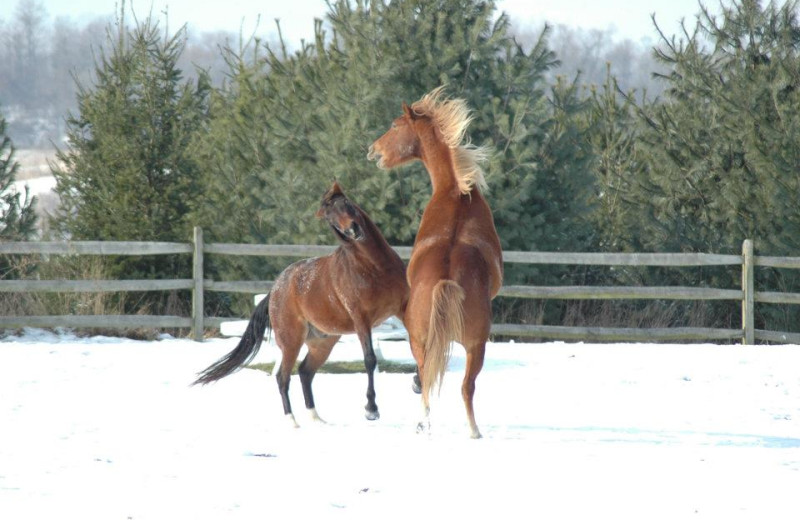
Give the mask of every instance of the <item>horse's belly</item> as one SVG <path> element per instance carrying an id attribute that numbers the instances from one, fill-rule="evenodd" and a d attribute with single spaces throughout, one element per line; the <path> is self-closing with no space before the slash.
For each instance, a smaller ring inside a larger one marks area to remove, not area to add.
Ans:
<path id="1" fill-rule="evenodd" d="M 314 303 L 310 302 L 303 306 L 303 313 L 306 320 L 319 330 L 330 335 L 337 335 L 346 334 L 354 332 L 354 323 L 349 313 L 343 308 L 339 302 L 318 302 Z M 323 299 L 327 296 L 319 296 Z"/>

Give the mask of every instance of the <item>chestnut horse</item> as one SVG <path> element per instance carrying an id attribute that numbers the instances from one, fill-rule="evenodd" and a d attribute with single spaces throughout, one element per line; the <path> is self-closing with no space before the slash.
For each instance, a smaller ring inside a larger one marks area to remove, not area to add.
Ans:
<path id="1" fill-rule="evenodd" d="M 257 306 L 238 345 L 234 350 L 201 373 L 195 384 L 206 384 L 231 374 L 253 359 L 259 349 L 268 323 L 283 355 L 277 381 L 286 416 L 297 426 L 291 408 L 288 391 L 291 374 L 303 343 L 307 344 L 308 352 L 298 369 L 306 406 L 314 420 L 321 420 L 316 413 L 311 384 L 316 371 L 327 359 L 332 349 L 342 334 L 356 333 L 361 343 L 368 379 L 366 416 L 370 421 L 380 417 L 375 400 L 374 373 L 377 363 L 372 344 L 371 328 L 393 315 L 402 320 L 408 297 L 405 267 L 398 255 L 389 245 L 367 214 L 345 196 L 338 184 L 334 183 L 323 198 L 316 216 L 326 220 L 341 243 L 335 252 L 327 256 L 299 261 L 289 266 L 280 274 L 268 295 Z"/>
<path id="2" fill-rule="evenodd" d="M 441 385 L 453 341 L 461 342 L 466 352 L 466 366 L 462 392 L 472 438 L 481 436 L 474 417 L 473 399 L 476 379 L 482 367 L 491 323 L 491 301 L 501 288 L 503 272 L 502 251 L 490 208 L 481 192 L 486 186 L 479 162 L 485 158 L 486 151 L 462 143 L 471 118 L 465 102 L 459 99 L 445 99 L 440 86 L 409 107 L 403 103 L 403 115 L 393 121 L 390 129 L 370 146 L 368 158 L 377 160 L 380 168 L 388 169 L 415 160 L 421 160 L 430 175 L 432 195 L 423 213 L 407 270 L 410 291 L 405 323 L 420 376 L 425 417 L 419 428 L 427 427 L 430 391 L 435 384 Z"/>

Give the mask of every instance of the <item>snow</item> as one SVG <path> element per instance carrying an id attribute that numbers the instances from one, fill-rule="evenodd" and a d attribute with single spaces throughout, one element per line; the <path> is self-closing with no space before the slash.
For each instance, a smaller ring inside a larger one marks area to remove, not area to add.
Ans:
<path id="1" fill-rule="evenodd" d="M 290 392 L 300 429 L 288 426 L 272 376 L 248 368 L 207 387 L 191 387 L 195 374 L 232 349 L 238 338 L 211 339 L 201 344 L 166 336 L 155 342 L 100 337 L 84 338 L 31 329 L 0 340 L 0 519 L 150 519 L 363 518 L 643 518 L 800 519 L 800 346 L 782 346 L 519 343 L 490 343 L 476 393 L 476 414 L 484 439 L 470 440 L 459 389 L 465 360 L 458 345 L 440 395 L 432 402 L 430 434 L 414 432 L 422 410 L 408 374 L 377 373 L 376 388 L 381 418 L 373 423 L 364 419 L 366 375 L 317 375 L 314 385 L 318 411 L 328 424 L 312 423 L 304 410 L 299 382 L 294 378 Z M 407 342 L 380 341 L 381 352 L 388 359 L 410 359 Z M 360 359 L 360 348 L 350 336 L 332 352 L 337 359 Z M 278 348 L 265 345 L 256 361 L 273 360 Z"/>
<path id="2" fill-rule="evenodd" d="M 34 178 L 16 181 L 13 183 L 18 193 L 24 193 L 27 186 L 31 196 L 40 196 L 52 192 L 56 186 L 56 180 L 51 174 Z"/>

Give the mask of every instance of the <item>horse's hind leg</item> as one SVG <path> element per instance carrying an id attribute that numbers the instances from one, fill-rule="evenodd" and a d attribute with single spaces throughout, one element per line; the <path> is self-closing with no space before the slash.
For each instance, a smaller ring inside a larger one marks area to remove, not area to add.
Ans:
<path id="1" fill-rule="evenodd" d="M 419 369 L 417 368 L 413 377 L 412 382 L 412 391 L 417 394 L 421 394 L 422 390 L 421 382 L 419 373 Z"/>
<path id="2" fill-rule="evenodd" d="M 416 371 L 412 385 L 412 389 L 415 393 L 422 394 L 421 381 L 420 379 L 424 363 L 424 353 L 423 342 L 418 339 L 417 336 L 409 332 L 409 339 L 413 356 L 417 365 Z M 421 399 L 422 409 L 422 418 L 418 423 L 416 429 L 419 434 L 430 430 L 429 416 L 430 414 L 429 395 L 423 394 Z"/>
<path id="3" fill-rule="evenodd" d="M 483 366 L 485 351 L 485 341 L 480 341 L 471 345 L 467 345 L 465 375 L 462 385 L 462 395 L 464 402 L 472 438 L 481 438 L 480 432 L 477 426 L 474 413 L 473 400 L 475 389 L 475 382 L 477 377 Z"/>
<path id="4" fill-rule="evenodd" d="M 471 251 L 467 251 L 464 260 L 467 265 L 472 265 L 475 269 L 463 269 L 458 283 L 465 289 L 464 312 L 464 329 L 462 338 L 460 342 L 466 350 L 466 362 L 464 379 L 462 385 L 462 394 L 471 435 L 473 439 L 481 438 L 481 434 L 476 423 L 473 402 L 477 377 L 483 367 L 486 347 L 490 332 L 492 316 L 491 305 L 491 300 L 487 297 L 489 284 L 488 271 L 485 267 L 479 268 L 482 262 L 476 263 Z"/>
<path id="5" fill-rule="evenodd" d="M 299 426 L 296 421 L 292 412 L 288 391 L 292 372 L 302 345 L 302 337 L 298 343 L 296 339 L 292 341 L 286 341 L 287 338 L 281 338 L 276 332 L 276 340 L 282 352 L 282 358 L 276 379 L 284 410 L 285 415 L 295 427 Z"/>
<path id="6" fill-rule="evenodd" d="M 313 420 L 323 422 L 316 411 L 312 388 L 312 381 L 318 369 L 328 358 L 332 349 L 341 336 L 324 336 L 324 337 L 307 338 L 308 353 L 299 366 L 298 371 L 302 386 L 305 404 Z"/>
<path id="7" fill-rule="evenodd" d="M 462 343 L 466 352 L 465 376 L 462 385 L 462 395 L 472 438 L 480 438 L 481 434 L 476 423 L 473 402 L 476 379 L 482 368 L 484 363 L 486 344 L 488 340 L 491 324 L 491 314 L 490 301 L 474 297 L 465 310 L 466 314 L 464 337 Z"/>

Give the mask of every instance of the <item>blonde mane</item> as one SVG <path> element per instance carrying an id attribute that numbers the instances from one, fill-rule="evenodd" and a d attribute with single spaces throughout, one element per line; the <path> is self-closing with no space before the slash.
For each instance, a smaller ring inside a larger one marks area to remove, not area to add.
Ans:
<path id="1" fill-rule="evenodd" d="M 411 105 L 411 109 L 418 115 L 430 117 L 433 122 L 438 128 L 444 142 L 453 152 L 454 167 L 460 192 L 467 195 L 475 185 L 484 193 L 488 189 L 480 163 L 488 158 L 488 149 L 481 147 L 475 147 L 468 142 L 461 144 L 465 137 L 467 127 L 473 118 L 470 114 L 466 102 L 462 99 L 448 99 L 442 97 L 444 85 L 433 90 Z"/>

